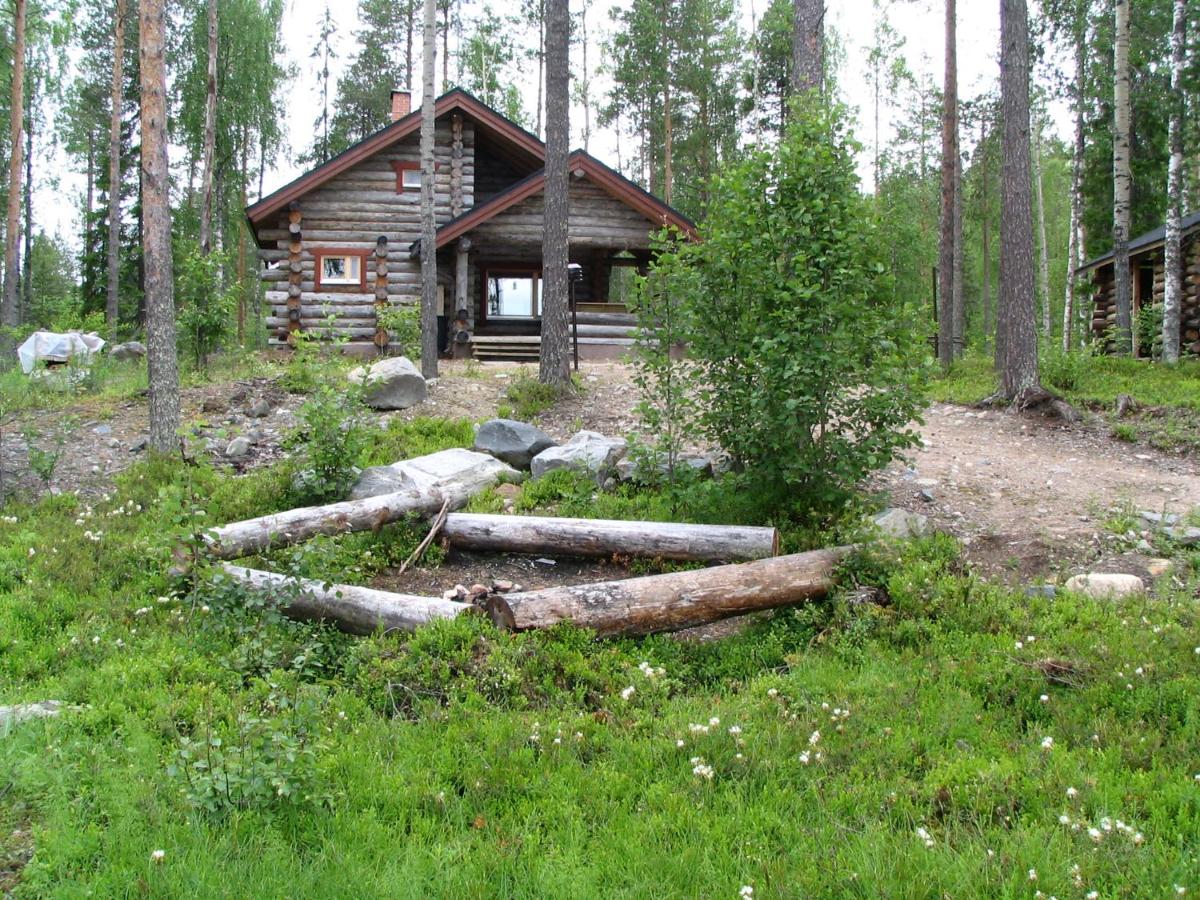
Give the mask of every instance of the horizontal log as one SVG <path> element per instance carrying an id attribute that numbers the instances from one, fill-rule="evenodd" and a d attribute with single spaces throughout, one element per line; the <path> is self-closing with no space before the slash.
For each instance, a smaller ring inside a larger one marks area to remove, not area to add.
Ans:
<path id="1" fill-rule="evenodd" d="M 550 627 L 563 621 L 595 631 L 598 636 L 636 636 L 702 625 L 731 616 L 800 603 L 825 596 L 834 585 L 833 570 L 851 548 L 841 547 L 710 568 L 630 579 L 489 596 L 488 612 L 498 626 L 514 630 Z"/>
<path id="2" fill-rule="evenodd" d="M 474 550 L 536 554 L 564 554 L 602 557 L 616 555 L 689 561 L 734 560 L 757 559 L 776 555 L 779 544 L 778 533 L 775 528 L 524 516 L 466 514 L 454 513 L 447 517 L 442 533 L 451 545 Z"/>
<path id="3" fill-rule="evenodd" d="M 437 489 L 402 491 L 373 497 L 312 507 L 304 507 L 233 523 L 208 530 L 203 536 L 206 552 L 216 559 L 234 559 L 301 542 L 318 535 L 332 535 L 356 531 L 373 530 L 411 515 L 428 515 L 438 512 L 447 498 L 453 507 L 461 506 L 469 498 L 464 491 L 447 492 Z"/>
<path id="4" fill-rule="evenodd" d="M 344 305 L 367 304 L 372 303 L 374 298 L 372 293 L 322 293 L 304 292 L 303 299 L 304 304 L 328 304 L 334 308 Z M 280 302 L 287 299 L 288 293 L 279 291 L 267 290 L 264 298 L 269 302 Z"/>
<path id="5" fill-rule="evenodd" d="M 375 313 L 373 309 L 369 314 L 360 316 L 349 316 L 337 315 L 333 327 L 355 331 L 366 329 L 374 330 L 377 326 Z M 311 315 L 302 309 L 297 311 L 300 315 L 295 319 L 305 331 L 329 327 L 327 320 L 323 315 Z M 268 328 L 277 327 L 287 324 L 290 319 L 286 319 L 279 316 L 267 316 L 264 323 Z"/>
<path id="6" fill-rule="evenodd" d="M 350 634 L 367 635 L 380 631 L 410 631 L 437 620 L 453 618 L 474 609 L 470 605 L 437 598 L 395 593 L 360 586 L 322 583 L 314 580 L 294 578 L 264 571 L 227 564 L 222 567 L 223 572 L 235 581 L 257 591 L 270 592 L 280 603 L 280 611 L 291 618 L 303 621 L 329 621 Z"/>

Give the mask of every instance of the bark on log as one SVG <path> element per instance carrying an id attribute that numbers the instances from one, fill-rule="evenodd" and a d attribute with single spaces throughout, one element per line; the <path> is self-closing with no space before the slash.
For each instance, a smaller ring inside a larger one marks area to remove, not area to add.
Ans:
<path id="1" fill-rule="evenodd" d="M 217 559 L 233 559 L 301 542 L 317 535 L 329 535 L 374 529 L 399 520 L 411 514 L 432 515 L 439 511 L 446 498 L 443 490 L 409 490 L 320 506 L 299 508 L 226 525 L 209 530 L 203 535 L 209 554 Z M 467 500 L 467 493 L 459 491 L 451 495 L 451 507 L 461 506 Z"/>
<path id="2" fill-rule="evenodd" d="M 834 583 L 832 570 L 851 548 L 840 547 L 698 570 L 488 597 L 488 613 L 498 626 L 515 630 L 549 627 L 564 620 L 595 631 L 598 636 L 635 636 L 702 625 L 735 615 L 799 603 L 826 595 Z"/>
<path id="3" fill-rule="evenodd" d="M 778 532 L 773 528 L 523 516 L 462 514 L 455 513 L 448 516 L 442 533 L 451 545 L 476 550 L 538 554 L 564 554 L 601 557 L 614 555 L 692 561 L 760 559 L 778 554 Z"/>
<path id="4" fill-rule="evenodd" d="M 325 620 L 333 622 L 342 630 L 352 634 L 368 635 L 378 631 L 411 630 L 439 619 L 452 618 L 474 609 L 470 605 L 436 598 L 394 593 L 359 586 L 323 583 L 307 579 L 298 579 L 264 571 L 227 564 L 221 568 L 229 577 L 252 588 L 276 593 L 286 604 L 279 608 L 287 617 L 303 621 Z"/>

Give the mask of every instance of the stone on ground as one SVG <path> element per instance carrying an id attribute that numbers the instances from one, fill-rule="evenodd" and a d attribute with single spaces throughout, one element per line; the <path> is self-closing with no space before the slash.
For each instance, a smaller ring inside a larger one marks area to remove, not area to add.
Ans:
<path id="1" fill-rule="evenodd" d="M 363 472 L 351 493 L 350 499 L 359 499 L 404 490 L 435 489 L 470 495 L 478 493 L 502 480 L 518 480 L 521 476 L 517 470 L 490 455 L 459 448 L 454 448 L 384 466 L 370 467 Z"/>
<path id="2" fill-rule="evenodd" d="M 417 367 L 405 356 L 381 359 L 368 366 L 355 368 L 347 376 L 351 384 L 364 387 L 363 401 L 370 407 L 383 410 L 406 409 L 425 401 L 427 393 L 427 386 Z"/>
<path id="3" fill-rule="evenodd" d="M 1141 578 L 1132 574 L 1106 573 L 1088 573 L 1074 576 L 1067 581 L 1064 587 L 1067 590 L 1097 599 L 1113 599 L 1144 594 L 1145 586 Z"/>
<path id="4" fill-rule="evenodd" d="M 885 536 L 901 540 L 924 536 L 929 533 L 928 518 L 923 515 L 900 508 L 890 508 L 874 517 L 873 522 Z"/>
<path id="5" fill-rule="evenodd" d="M 249 437 L 243 435 L 233 438 L 226 448 L 225 455 L 230 458 L 241 458 L 247 456 L 252 448 L 253 443 Z"/>
<path id="6" fill-rule="evenodd" d="M 110 349 L 109 354 L 112 359 L 119 360 L 129 360 L 142 358 L 146 357 L 147 349 L 145 345 L 137 341 L 130 341 L 118 344 Z"/>
<path id="7" fill-rule="evenodd" d="M 529 469 L 533 458 L 556 443 L 549 435 L 534 426 L 524 422 L 508 419 L 494 419 L 482 424 L 477 431 L 474 444 L 475 450 L 487 453 L 517 468 Z"/>
<path id="8" fill-rule="evenodd" d="M 31 719 L 57 716 L 63 707 L 63 702 L 54 700 L 33 702 L 6 706 L 0 706 L 0 731 L 20 723 Z"/>
<path id="9" fill-rule="evenodd" d="M 1200 527 L 1184 526 L 1177 526 L 1164 529 L 1164 533 L 1173 541 L 1185 547 L 1192 547 L 1200 545 Z"/>
<path id="10" fill-rule="evenodd" d="M 624 456 L 628 445 L 623 438 L 610 438 L 593 431 L 580 431 L 563 445 L 549 448 L 536 455 L 531 462 L 532 475 L 536 478 L 558 469 L 572 469 L 590 474 L 600 483 L 607 479 L 619 460 Z"/>

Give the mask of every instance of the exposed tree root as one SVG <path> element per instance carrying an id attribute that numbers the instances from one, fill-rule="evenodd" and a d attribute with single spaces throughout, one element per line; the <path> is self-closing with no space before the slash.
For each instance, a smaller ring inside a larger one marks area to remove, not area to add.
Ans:
<path id="1" fill-rule="evenodd" d="M 1076 409 L 1060 397 L 1048 391 L 1039 384 L 1020 391 L 1014 398 L 1009 398 L 999 391 L 976 404 L 977 408 L 990 409 L 1006 407 L 1023 414 L 1039 414 L 1047 418 L 1054 418 L 1069 424 L 1079 423 L 1082 417 Z"/>

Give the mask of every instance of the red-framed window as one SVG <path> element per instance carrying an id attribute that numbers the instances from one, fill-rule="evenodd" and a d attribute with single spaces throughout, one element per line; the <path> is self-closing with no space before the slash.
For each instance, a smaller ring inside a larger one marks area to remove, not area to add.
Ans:
<path id="1" fill-rule="evenodd" d="M 337 291 L 362 292 L 366 290 L 368 259 L 372 251 L 329 247 L 311 249 L 315 264 L 315 286 L 317 291 Z"/>

